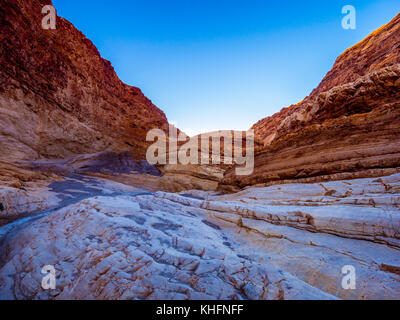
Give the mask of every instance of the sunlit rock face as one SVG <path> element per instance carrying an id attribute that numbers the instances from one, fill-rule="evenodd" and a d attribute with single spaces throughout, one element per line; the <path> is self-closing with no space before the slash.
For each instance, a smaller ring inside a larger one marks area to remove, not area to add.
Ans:
<path id="1" fill-rule="evenodd" d="M 247 177 L 236 177 L 231 169 L 227 172 L 223 184 L 229 185 L 235 184 L 241 187 L 249 185 L 281 183 L 286 180 L 303 182 L 324 181 L 341 179 L 377 176 L 394 173 L 394 169 L 400 166 L 400 78 L 400 14 L 389 23 L 376 31 L 363 41 L 348 50 L 338 58 L 333 68 L 314 91 L 301 102 L 259 122 L 253 126 L 257 136 L 264 141 L 265 148 L 256 155 L 254 173 Z"/>
<path id="2" fill-rule="evenodd" d="M 382 179 L 367 179 L 303 185 L 282 185 L 265 188 L 251 188 L 236 194 L 222 196 L 212 192 L 194 191 L 178 194 L 160 192 L 137 195 L 126 189 L 126 195 L 93 197 L 63 208 L 30 224 L 6 238 L 2 252 L 0 270 L 0 297 L 14 299 L 335 299 L 400 299 L 400 261 L 400 175 L 395 175 Z M 42 290 L 41 285 L 41 267 L 52 264 L 56 269 L 57 285 L 56 290 Z M 345 290 L 342 286 L 342 268 L 350 265 L 356 269 L 356 290 Z M 118 189 L 123 187 L 108 182 L 102 187 Z"/>
<path id="3" fill-rule="evenodd" d="M 257 135 L 268 142 L 268 137 L 275 133 L 278 128 L 280 123 L 288 116 L 295 112 L 305 108 L 308 104 L 313 102 L 316 98 L 322 94 L 321 98 L 327 97 L 323 93 L 344 85 L 354 83 L 360 78 L 367 76 L 373 72 L 377 72 L 387 67 L 391 67 L 400 63 L 400 13 L 393 20 L 371 34 L 364 40 L 345 51 L 342 55 L 338 57 L 332 69 L 327 74 L 316 89 L 313 90 L 309 96 L 299 103 L 284 109 L 271 117 L 264 118 L 254 125 L 254 129 Z"/>
<path id="4" fill-rule="evenodd" d="M 146 139 L 147 131 L 153 128 L 168 129 L 168 122 L 163 112 L 151 103 L 139 89 L 122 83 L 116 74 L 110 62 L 103 59 L 94 45 L 67 20 L 57 16 L 56 30 L 42 30 L 42 7 L 52 3 L 47 0 L 5 0 L 0 3 L 1 42 L 0 47 L 0 132 L 1 157 L 8 161 L 21 159 L 26 160 L 34 160 L 38 158 L 63 158 L 78 154 L 94 153 L 106 150 L 121 151 L 130 150 L 137 159 L 144 159 L 147 144 Z"/>

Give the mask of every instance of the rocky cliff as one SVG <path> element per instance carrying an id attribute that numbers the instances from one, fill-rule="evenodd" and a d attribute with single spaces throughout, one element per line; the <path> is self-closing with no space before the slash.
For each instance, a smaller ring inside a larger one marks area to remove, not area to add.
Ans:
<path id="1" fill-rule="evenodd" d="M 110 62 L 102 58 L 94 45 L 67 20 L 57 16 L 56 30 L 43 30 L 41 21 L 45 15 L 41 13 L 43 6 L 52 3 L 48 0 L 0 0 L 0 7 L 0 156 L 4 161 L 25 160 L 34 160 L 40 158 L 63 158 L 75 155 L 106 151 L 131 151 L 137 159 L 144 158 L 147 145 L 145 139 L 147 131 L 153 128 L 168 129 L 168 124 L 165 114 L 148 100 L 139 89 L 125 84 L 118 78 Z"/>
<path id="2" fill-rule="evenodd" d="M 233 170 L 227 171 L 223 184 L 241 186 L 260 184 L 273 184 L 288 181 L 308 182 L 384 175 L 396 172 L 400 162 L 400 13 L 391 22 L 374 32 L 363 41 L 349 49 L 338 58 L 333 68 L 326 76 L 318 87 L 307 97 L 302 102 L 284 109 L 280 112 L 257 123 L 253 127 L 257 136 L 264 141 L 264 149 L 256 155 L 254 173 L 247 177 L 235 177 Z"/>

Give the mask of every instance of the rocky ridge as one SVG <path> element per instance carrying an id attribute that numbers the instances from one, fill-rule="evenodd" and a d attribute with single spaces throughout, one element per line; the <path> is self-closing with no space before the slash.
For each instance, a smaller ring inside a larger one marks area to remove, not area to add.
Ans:
<path id="1" fill-rule="evenodd" d="M 258 137 L 264 141 L 264 148 L 256 156 L 254 173 L 247 177 L 235 177 L 232 170 L 228 171 L 222 184 L 242 187 L 260 184 L 268 185 L 290 181 L 310 182 L 375 176 L 394 173 L 400 166 L 400 129 L 399 125 L 400 75 L 400 13 L 388 24 L 376 31 L 364 40 L 348 50 L 338 58 L 333 68 L 314 91 L 301 102 L 259 122 L 253 127 Z"/>

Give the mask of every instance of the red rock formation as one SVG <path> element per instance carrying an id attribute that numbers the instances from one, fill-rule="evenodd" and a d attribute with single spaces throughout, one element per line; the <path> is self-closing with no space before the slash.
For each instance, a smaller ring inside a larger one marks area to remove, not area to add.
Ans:
<path id="1" fill-rule="evenodd" d="M 338 58 L 333 68 L 314 91 L 299 104 L 286 108 L 271 117 L 265 118 L 254 125 L 255 134 L 264 141 L 265 148 L 255 156 L 255 172 L 247 177 L 235 177 L 233 170 L 227 171 L 223 184 L 243 186 L 255 184 L 273 184 L 287 180 L 304 182 L 374 176 L 396 172 L 400 162 L 400 13 L 388 24 L 373 33 L 363 41 L 348 50 Z"/>
<path id="2" fill-rule="evenodd" d="M 372 72 L 400 62 L 400 13 L 389 23 L 374 32 L 361 42 L 347 50 L 337 59 L 332 70 L 328 73 L 317 88 L 313 90 L 311 94 L 298 104 L 283 109 L 279 112 L 270 117 L 265 118 L 256 123 L 253 127 L 257 136 L 263 139 L 267 145 L 272 141 L 281 121 L 297 111 L 302 110 L 315 100 L 317 96 L 324 92 L 326 92 L 337 86 L 353 82 L 359 78 Z"/>
<path id="3" fill-rule="evenodd" d="M 43 30 L 41 22 L 44 16 L 41 12 L 43 6 L 52 3 L 48 0 L 1 0 L 0 5 L 0 140 L 2 158 L 7 161 L 19 159 L 32 160 L 39 158 L 61 158 L 83 153 L 92 153 L 107 150 L 117 151 L 131 150 L 136 158 L 144 158 L 147 145 L 145 138 L 147 131 L 153 128 L 167 129 L 168 123 L 165 114 L 143 95 L 139 89 L 125 84 L 118 78 L 110 62 L 102 58 L 94 45 L 67 20 L 57 16 L 56 30 Z"/>

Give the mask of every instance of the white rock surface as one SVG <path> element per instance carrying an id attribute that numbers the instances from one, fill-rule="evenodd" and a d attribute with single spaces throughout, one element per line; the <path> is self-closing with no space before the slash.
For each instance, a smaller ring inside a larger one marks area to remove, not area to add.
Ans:
<path id="1" fill-rule="evenodd" d="M 56 206 L 61 200 L 47 188 L 32 188 L 20 189 L 8 187 L 0 187 L 0 225 L 16 219 L 33 212 L 38 212 L 43 211 Z"/>
<path id="2" fill-rule="evenodd" d="M 334 297 L 319 290 L 294 277 L 288 273 L 269 264 L 262 264 L 239 257 L 225 242 L 223 235 L 217 227 L 204 220 L 204 214 L 192 214 L 184 208 L 170 203 L 159 203 L 164 209 L 148 208 L 152 205 L 157 206 L 158 202 L 153 200 L 154 196 L 142 196 L 135 199 L 121 196 L 116 198 L 102 197 L 93 198 L 71 206 L 38 221 L 19 233 L 17 237 L 7 243 L 6 253 L 1 259 L 7 261 L 0 271 L 0 297 L 4 299 L 195 299 L 295 299 L 303 298 L 314 299 L 333 299 Z M 41 268 L 45 265 L 54 265 L 57 271 L 57 289 L 49 291 L 41 290 Z"/>
<path id="3" fill-rule="evenodd" d="M 283 185 L 266 188 L 250 188 L 237 194 L 220 196 L 210 194 L 191 192 L 179 195 L 162 192 L 138 196 L 116 195 L 93 197 L 59 210 L 33 222 L 6 238 L 1 245 L 0 268 L 0 298 L 5 299 L 337 299 L 400 299 L 399 193 L 400 174 L 391 177 L 304 185 Z M 57 271 L 57 289 L 48 291 L 41 289 L 41 268 L 46 265 L 54 265 Z M 349 265 L 356 269 L 356 290 L 345 290 L 342 286 L 342 268 Z M 112 188 L 114 183 L 106 183 L 107 189 Z"/>

